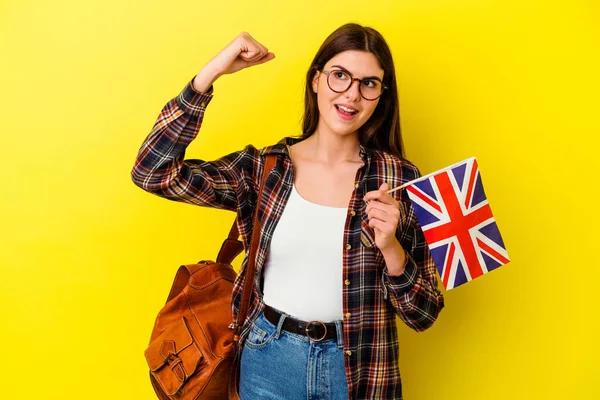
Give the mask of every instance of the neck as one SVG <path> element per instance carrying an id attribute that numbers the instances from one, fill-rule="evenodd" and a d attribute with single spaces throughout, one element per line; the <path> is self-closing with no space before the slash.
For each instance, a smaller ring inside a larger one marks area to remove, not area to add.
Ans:
<path id="1" fill-rule="evenodd" d="M 328 164 L 337 164 L 347 162 L 354 162 L 361 161 L 359 154 L 360 146 L 357 133 L 341 136 L 333 134 L 324 134 L 317 129 L 310 137 L 306 139 L 307 144 L 311 149 L 310 154 L 312 154 L 315 160 Z"/>

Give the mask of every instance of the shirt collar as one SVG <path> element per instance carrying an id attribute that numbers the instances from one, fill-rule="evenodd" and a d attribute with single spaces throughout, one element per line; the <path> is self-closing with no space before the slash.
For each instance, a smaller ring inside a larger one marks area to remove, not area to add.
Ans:
<path id="1" fill-rule="evenodd" d="M 261 151 L 260 155 L 279 154 L 288 154 L 288 150 L 287 146 L 291 146 L 305 139 L 298 137 L 283 137 L 280 141 L 273 145 L 265 147 Z M 359 153 L 363 161 L 366 163 L 371 161 L 373 156 L 373 150 L 364 146 L 361 144 L 359 149 Z"/>

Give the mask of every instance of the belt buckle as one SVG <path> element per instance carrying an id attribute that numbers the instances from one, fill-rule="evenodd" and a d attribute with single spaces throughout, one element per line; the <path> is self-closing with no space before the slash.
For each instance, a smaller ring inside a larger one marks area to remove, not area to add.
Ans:
<path id="1" fill-rule="evenodd" d="M 321 341 L 326 337 L 327 333 L 327 327 L 324 322 L 320 321 L 316 320 L 318 321 L 312 321 L 308 323 L 305 329 L 306 333 L 307 336 L 311 339 L 317 342 Z M 312 324 L 320 324 L 323 326 L 324 332 L 322 337 L 318 338 L 314 338 L 310 335 L 309 330 L 309 329 Z"/>

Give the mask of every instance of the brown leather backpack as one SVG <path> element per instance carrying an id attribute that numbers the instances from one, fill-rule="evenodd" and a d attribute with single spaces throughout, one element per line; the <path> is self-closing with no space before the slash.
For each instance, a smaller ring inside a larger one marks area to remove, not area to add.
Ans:
<path id="1" fill-rule="evenodd" d="M 238 341 L 242 326 L 247 316 L 255 269 L 254 263 L 258 246 L 258 212 L 255 211 L 250 250 L 238 320 L 232 322 L 231 311 L 231 301 L 233 285 L 236 275 L 231 263 L 243 249 L 243 244 L 238 240 L 239 234 L 235 221 L 217 256 L 217 261 L 204 261 L 179 267 L 165 306 L 161 310 L 156 319 L 149 346 L 144 352 L 150 371 L 150 380 L 158 398 L 162 400 L 239 399 L 237 392 L 239 353 Z M 268 156 L 261 183 L 256 205 L 260 204 L 265 180 L 275 163 L 275 156 Z"/>

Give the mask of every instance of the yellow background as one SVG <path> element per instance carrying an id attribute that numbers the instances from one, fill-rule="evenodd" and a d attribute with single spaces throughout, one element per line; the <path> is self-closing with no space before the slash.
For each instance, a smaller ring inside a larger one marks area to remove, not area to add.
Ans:
<path id="1" fill-rule="evenodd" d="M 200 67 L 244 29 L 277 54 L 274 62 L 219 79 L 200 137 L 189 147 L 188 157 L 212 159 L 252 143 L 259 147 L 299 132 L 304 74 L 319 45 L 331 31 L 349 20 L 373 26 L 382 32 L 393 50 L 400 84 L 401 119 L 408 156 L 426 173 L 474 155 L 478 158 L 485 187 L 512 260 L 511 264 L 446 294 L 446 306 L 433 328 L 419 335 L 399 325 L 404 394 L 407 400 L 536 399 L 599 399 L 598 258 L 598 175 L 599 11 L 596 1 L 514 0 L 309 1 L 290 4 L 279 1 L 1 1 L 0 5 L 0 145 L 1 155 L 0 397 L 6 399 L 153 399 L 143 355 L 155 316 L 167 296 L 177 265 L 214 257 L 234 214 L 175 203 L 148 194 L 134 186 L 128 177 L 138 149 L 163 105 L 180 91 Z M 220 223 L 217 235 L 202 229 Z"/>

